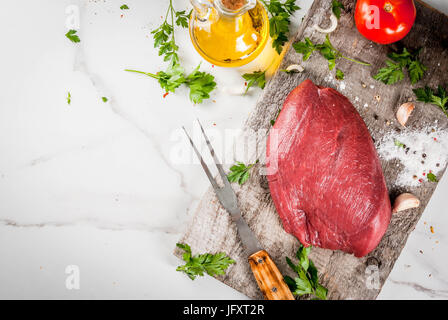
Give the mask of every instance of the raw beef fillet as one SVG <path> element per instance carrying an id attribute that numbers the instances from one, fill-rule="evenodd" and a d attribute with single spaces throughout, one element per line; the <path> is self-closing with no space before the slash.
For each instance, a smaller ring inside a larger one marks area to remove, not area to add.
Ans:
<path id="1" fill-rule="evenodd" d="M 296 236 L 303 245 L 307 246 L 311 245 L 334 250 L 341 250 L 359 257 L 366 255 L 376 247 L 385 233 L 391 218 L 391 205 L 380 162 L 370 134 L 364 122 L 348 99 L 334 89 L 318 87 L 307 79 L 289 94 L 268 138 L 267 147 L 267 157 L 268 179 L 272 198 L 286 231 Z"/>

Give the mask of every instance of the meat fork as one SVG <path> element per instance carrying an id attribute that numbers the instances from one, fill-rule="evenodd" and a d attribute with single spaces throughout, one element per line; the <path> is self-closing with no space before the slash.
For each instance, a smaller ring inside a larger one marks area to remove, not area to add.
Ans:
<path id="1" fill-rule="evenodd" d="M 220 187 L 212 175 L 201 155 L 185 128 L 186 127 L 182 127 L 190 142 L 214 190 L 221 205 L 230 213 L 232 220 L 236 225 L 240 237 L 252 271 L 259 287 L 266 299 L 271 300 L 295 300 L 286 283 L 284 282 L 283 277 L 274 262 L 266 251 L 262 249 L 257 239 L 242 216 L 238 203 L 236 195 L 213 148 L 199 120 L 197 120 L 219 173 L 223 183 L 223 187 Z"/>

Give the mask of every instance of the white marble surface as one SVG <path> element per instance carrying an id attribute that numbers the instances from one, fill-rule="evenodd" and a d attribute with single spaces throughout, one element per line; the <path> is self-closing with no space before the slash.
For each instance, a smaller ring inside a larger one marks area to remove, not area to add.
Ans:
<path id="1" fill-rule="evenodd" d="M 174 133 L 182 124 L 191 129 L 194 118 L 199 117 L 208 129 L 222 131 L 231 128 L 240 128 L 261 92 L 256 90 L 247 96 L 227 96 L 219 89 L 211 98 L 216 101 L 193 107 L 183 90 L 162 99 L 162 91 L 154 80 L 122 71 L 128 67 L 155 72 L 166 65 L 158 57 L 149 32 L 160 23 L 167 1 L 146 0 L 106 1 L 19 0 L 3 1 L 0 13 L 0 28 L 2 32 L 2 47 L 0 60 L 0 298 L 52 298 L 75 299 L 79 298 L 226 299 L 245 299 L 243 295 L 207 276 L 193 281 L 174 270 L 180 261 L 172 255 L 172 250 L 201 195 L 209 184 L 199 165 L 175 164 L 171 152 L 176 143 Z M 448 299 L 448 221 L 444 196 L 448 193 L 448 180 L 444 177 L 411 237 L 379 297 L 383 299 Z M 76 5 L 80 10 L 80 44 L 73 44 L 65 38 L 66 7 Z M 181 30 L 177 36 L 183 63 L 189 70 L 201 61 L 191 44 L 186 30 Z M 244 84 L 237 70 L 216 68 L 203 61 L 202 66 L 214 74 L 220 87 Z M 80 290 L 67 290 L 65 269 L 69 265 L 77 265 L 80 271 Z M 304 9 L 293 19 L 296 26 L 312 1 L 297 0 Z M 448 3 L 444 0 L 427 0 L 435 6 L 448 14 Z M 188 0 L 175 0 L 178 9 L 188 6 Z M 72 103 L 68 106 L 65 99 L 67 91 L 71 91 Z M 122 13 L 118 6 L 127 3 L 130 9 Z M 101 101 L 102 95 L 109 98 L 108 104 Z M 429 225 L 434 226 L 435 234 L 430 234 Z"/>

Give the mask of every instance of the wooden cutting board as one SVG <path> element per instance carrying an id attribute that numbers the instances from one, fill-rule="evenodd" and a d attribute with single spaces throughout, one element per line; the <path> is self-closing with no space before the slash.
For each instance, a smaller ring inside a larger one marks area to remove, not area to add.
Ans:
<path id="1" fill-rule="evenodd" d="M 448 84 L 448 17 L 420 2 L 416 1 L 417 19 L 410 34 L 400 43 L 389 46 L 381 46 L 367 40 L 359 34 L 354 24 L 353 16 L 355 0 L 344 0 L 346 12 L 342 14 L 337 30 L 331 34 L 331 41 L 344 55 L 371 63 L 370 68 L 339 59 L 336 67 L 345 72 L 345 90 L 339 90 L 349 98 L 365 121 L 375 142 L 394 130 L 403 130 L 395 119 L 396 108 L 402 103 L 415 98 L 411 88 L 428 85 L 434 88 L 439 84 Z M 408 236 L 414 229 L 437 184 L 425 181 L 417 187 L 402 188 L 395 185 L 397 177 L 403 167 L 395 160 L 386 161 L 381 159 L 392 201 L 401 192 L 413 192 L 421 201 L 420 207 L 394 215 L 387 231 L 378 247 L 366 257 L 358 258 L 342 252 L 316 248 L 312 249 L 311 257 L 318 268 L 321 281 L 328 289 L 328 299 L 375 299 L 406 243 Z M 226 275 L 216 278 L 251 298 L 263 299 L 252 274 L 247 259 L 242 253 L 241 243 L 238 239 L 235 226 L 231 223 L 229 214 L 220 206 L 211 188 L 203 197 L 185 233 L 179 241 L 190 244 L 194 253 L 223 251 L 238 262 L 229 268 Z M 294 275 L 285 262 L 285 256 L 294 257 L 299 244 L 297 239 L 283 230 L 282 225 L 271 199 L 266 178 L 253 170 L 250 180 L 242 186 L 234 185 L 243 215 L 263 246 L 270 254 L 284 275 Z M 327 61 L 318 54 L 313 54 L 309 60 L 302 63 L 302 57 L 291 48 L 285 54 L 280 69 L 300 62 L 306 70 L 302 73 L 290 75 L 278 71 L 266 87 L 244 127 L 245 132 L 263 129 L 267 131 L 289 92 L 304 80 L 308 78 L 318 85 L 338 89 L 341 83 L 334 80 L 334 71 L 330 73 L 327 66 Z M 387 86 L 371 78 L 384 64 L 387 53 L 404 45 L 411 49 L 423 47 L 419 58 L 428 68 L 426 76 L 416 86 L 412 86 L 407 78 L 398 84 Z M 326 35 L 313 31 L 315 23 L 325 27 L 329 24 L 331 0 L 315 0 L 297 33 L 296 42 L 308 37 L 314 42 L 322 43 Z M 446 129 L 448 125 L 447 117 L 435 106 L 417 103 L 407 130 L 419 130 L 438 121 L 438 129 Z M 256 139 L 256 149 L 251 160 L 264 159 L 266 134 Z M 375 269 L 379 271 L 379 287 L 373 282 Z M 177 248 L 174 255 L 181 257 L 181 253 Z"/>

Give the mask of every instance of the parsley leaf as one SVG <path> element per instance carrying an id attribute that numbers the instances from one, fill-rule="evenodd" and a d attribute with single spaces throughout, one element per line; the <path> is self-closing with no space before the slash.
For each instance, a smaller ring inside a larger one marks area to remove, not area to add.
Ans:
<path id="1" fill-rule="evenodd" d="M 278 109 L 274 117 L 275 118 L 270 121 L 271 126 L 273 126 L 275 123 L 280 113 L 281 109 Z"/>
<path id="2" fill-rule="evenodd" d="M 161 71 L 156 74 L 140 71 L 128 69 L 125 69 L 125 71 L 138 73 L 143 74 L 158 80 L 159 83 L 162 89 L 165 89 L 168 93 L 169 91 L 174 92 L 181 84 L 185 83 L 184 71 L 182 67 L 178 64 L 170 64 L 166 71 Z"/>
<path id="3" fill-rule="evenodd" d="M 121 10 L 126 10 L 130 8 L 125 4 L 124 4 L 121 6 L 120 7 Z"/>
<path id="4" fill-rule="evenodd" d="M 108 98 L 106 97 L 102 97 L 102 100 L 105 104 L 108 100 Z"/>
<path id="5" fill-rule="evenodd" d="M 337 68 L 335 78 L 338 80 L 342 80 L 344 79 L 344 75 L 343 70 L 342 72 L 339 68 L 338 70 Z"/>
<path id="6" fill-rule="evenodd" d="M 303 56 L 303 61 L 304 61 L 308 60 L 311 55 L 316 49 L 316 48 L 309 38 L 304 38 L 306 39 L 302 42 L 297 42 L 293 44 L 293 47 L 297 53 L 301 53 Z"/>
<path id="7" fill-rule="evenodd" d="M 299 260 L 298 264 L 294 264 L 290 258 L 286 256 L 286 262 L 291 268 L 298 276 L 294 279 L 288 276 L 284 276 L 285 283 L 287 284 L 294 295 L 300 295 L 310 294 L 314 295 L 317 299 L 326 300 L 327 298 L 327 289 L 320 284 L 318 278 L 318 272 L 312 260 L 310 260 L 308 256 L 311 250 L 311 247 L 305 247 L 301 245 L 296 254 L 296 258 Z"/>
<path id="8" fill-rule="evenodd" d="M 342 3 L 336 0 L 333 0 L 332 3 L 332 11 L 337 18 L 340 19 L 341 12 L 341 8 L 343 10 L 345 10 L 345 9 Z"/>
<path id="9" fill-rule="evenodd" d="M 227 176 L 229 182 L 236 182 L 241 185 L 245 183 L 249 178 L 250 174 L 249 170 L 255 165 L 251 164 L 248 166 L 241 162 L 235 162 L 237 163 L 230 168 L 230 172 Z M 256 164 L 259 161 L 257 160 Z"/>
<path id="10" fill-rule="evenodd" d="M 419 60 L 414 60 L 413 62 L 412 60 L 408 66 L 408 70 L 412 85 L 416 83 L 423 78 L 424 74 L 427 69 Z"/>
<path id="11" fill-rule="evenodd" d="M 164 71 L 157 72 L 157 75 L 161 88 L 166 90 L 168 92 L 174 92 L 179 86 L 185 82 L 184 69 L 178 64 L 171 64 L 164 73 Z"/>
<path id="12" fill-rule="evenodd" d="M 243 78 L 247 81 L 247 85 L 245 93 L 254 85 L 256 85 L 262 89 L 264 89 L 266 83 L 265 72 L 266 71 L 255 71 L 257 72 L 243 74 Z"/>
<path id="13" fill-rule="evenodd" d="M 187 15 L 185 10 L 183 10 L 175 13 L 176 21 L 176 25 L 184 28 L 188 28 L 188 21 L 191 17 L 192 9 Z"/>
<path id="14" fill-rule="evenodd" d="M 80 41 L 80 39 L 78 35 L 76 35 L 77 31 L 78 30 L 70 29 L 65 35 L 69 40 L 75 43 L 79 43 Z"/>
<path id="15" fill-rule="evenodd" d="M 68 106 L 69 105 L 71 104 L 71 93 L 69 92 L 67 92 L 67 97 L 66 98 Z"/>
<path id="16" fill-rule="evenodd" d="M 265 6 L 270 15 L 269 22 L 270 31 L 270 35 L 273 40 L 272 47 L 280 54 L 282 51 L 284 45 L 288 40 L 289 29 L 290 23 L 290 18 L 295 12 L 301 8 L 295 4 L 296 0 L 287 0 L 283 3 L 279 0 L 274 0 L 268 1 L 260 0 Z"/>
<path id="17" fill-rule="evenodd" d="M 436 176 L 431 172 L 427 174 L 427 177 L 428 181 L 433 182 L 438 182 L 438 180 Z"/>
<path id="18" fill-rule="evenodd" d="M 210 98 L 209 93 L 216 88 L 216 84 L 214 76 L 205 72 L 200 72 L 199 70 L 200 64 L 186 79 L 186 83 L 190 90 L 190 100 L 195 103 L 202 103 L 204 99 Z"/>
<path id="19" fill-rule="evenodd" d="M 434 91 L 426 85 L 425 88 L 418 88 L 413 90 L 417 97 L 417 101 L 433 104 L 437 106 L 448 116 L 448 110 L 447 112 L 448 102 L 448 93 L 443 87 L 439 85 L 437 91 Z"/>
<path id="20" fill-rule="evenodd" d="M 166 90 L 166 92 L 175 92 L 176 89 L 183 84 L 187 85 L 190 89 L 190 100 L 194 103 L 202 103 L 204 99 L 208 99 L 210 97 L 209 93 L 216 88 L 216 83 L 214 80 L 214 76 L 205 72 L 199 72 L 199 65 L 193 72 L 185 77 L 184 70 L 180 64 L 176 63 L 171 63 L 166 71 L 161 71 L 156 74 L 140 71 L 128 69 L 125 69 L 125 71 L 143 74 L 158 80 L 159 83 L 162 89 Z"/>
<path id="21" fill-rule="evenodd" d="M 403 143 L 396 139 L 394 141 L 395 146 L 399 147 L 400 148 L 404 148 L 405 146 Z"/>
<path id="22" fill-rule="evenodd" d="M 215 77 L 208 73 L 199 71 L 199 66 L 192 71 L 187 77 L 182 67 L 179 62 L 178 50 L 179 48 L 176 43 L 174 31 L 175 25 L 185 28 L 188 28 L 188 21 L 191 15 L 192 9 L 187 15 L 186 10 L 180 11 L 176 11 L 171 0 L 169 0 L 168 8 L 163 23 L 151 32 L 154 40 L 154 47 L 159 49 L 159 56 L 163 56 L 164 61 L 170 62 L 166 71 L 160 71 L 155 74 L 134 70 L 127 69 L 124 71 L 134 72 L 146 75 L 158 80 L 160 87 L 168 92 L 175 92 L 176 89 L 183 84 L 189 87 L 190 91 L 189 98 L 194 103 L 202 103 L 204 99 L 210 98 L 210 92 L 216 88 Z"/>
<path id="23" fill-rule="evenodd" d="M 188 20 L 190 16 L 191 12 L 187 15 L 185 10 L 176 12 L 172 4 L 172 0 L 170 0 L 165 19 L 162 24 L 151 32 L 153 36 L 154 42 L 154 48 L 159 48 L 159 56 L 164 56 L 164 61 L 169 61 L 175 63 L 179 62 L 178 53 L 177 55 L 178 47 L 175 42 L 174 27 L 174 22 L 178 26 L 184 27 L 188 27 Z"/>
<path id="24" fill-rule="evenodd" d="M 387 67 L 381 68 L 378 72 L 373 78 L 386 84 L 391 85 L 396 83 L 404 79 L 404 73 L 403 69 L 406 68 L 408 71 L 411 83 L 414 84 L 422 79 L 427 68 L 418 60 L 418 57 L 420 50 L 418 50 L 412 53 L 405 48 L 404 47 L 402 53 L 394 52 L 390 53 L 388 56 L 392 61 L 388 60 L 386 61 Z"/>
<path id="25" fill-rule="evenodd" d="M 419 101 L 427 103 L 431 103 L 432 101 L 433 93 L 432 89 L 427 86 L 424 87 L 426 88 L 418 88 L 413 90 L 417 97 L 417 101 Z"/>
<path id="26" fill-rule="evenodd" d="M 363 65 L 370 66 L 370 64 L 347 57 L 342 55 L 332 44 L 329 38 L 328 34 L 325 41 L 321 44 L 315 44 L 308 38 L 301 42 L 297 42 L 293 44 L 293 47 L 297 53 L 303 54 L 303 61 L 308 60 L 313 52 L 318 51 L 324 58 L 328 60 L 329 71 L 330 70 L 334 69 L 337 59 L 342 58 Z"/>
<path id="27" fill-rule="evenodd" d="M 381 68 L 378 72 L 373 78 L 386 84 L 390 85 L 402 80 L 403 80 L 404 76 L 401 65 L 399 63 L 395 63 L 391 61 L 386 61 L 387 67 Z"/>
<path id="28" fill-rule="evenodd" d="M 218 275 L 224 275 L 226 270 L 229 266 L 236 262 L 222 252 L 215 254 L 206 253 L 193 256 L 191 250 L 190 246 L 186 244 L 177 243 L 176 246 L 183 250 L 184 250 L 183 259 L 186 263 L 183 265 L 177 267 L 176 271 L 183 272 L 191 279 L 194 280 L 198 276 L 202 276 L 206 273 L 211 276 Z"/>

